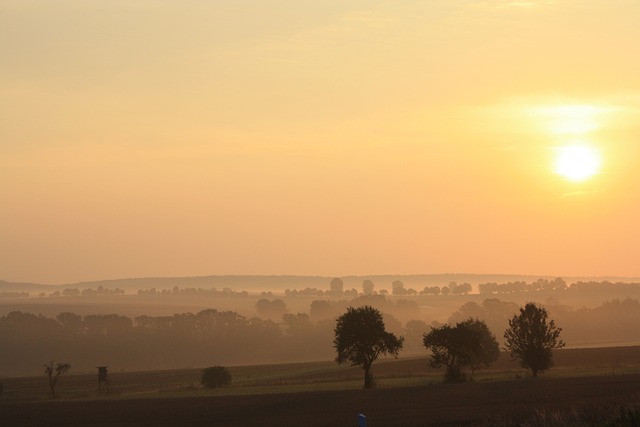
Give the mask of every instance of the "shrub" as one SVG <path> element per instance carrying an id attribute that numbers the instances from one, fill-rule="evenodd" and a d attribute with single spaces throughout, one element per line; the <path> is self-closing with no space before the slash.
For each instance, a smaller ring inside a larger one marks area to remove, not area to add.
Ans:
<path id="1" fill-rule="evenodd" d="M 232 377 L 229 371 L 225 368 L 221 366 L 214 366 L 203 369 L 201 379 L 201 384 L 206 388 L 215 388 L 231 384 Z"/>

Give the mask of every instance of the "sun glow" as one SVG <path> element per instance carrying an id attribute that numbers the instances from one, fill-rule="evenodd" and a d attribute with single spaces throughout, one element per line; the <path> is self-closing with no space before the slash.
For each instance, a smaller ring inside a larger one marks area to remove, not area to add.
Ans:
<path id="1" fill-rule="evenodd" d="M 609 107 L 590 104 L 561 104 L 559 105 L 548 105 L 533 108 L 531 112 L 542 121 L 549 132 L 556 135 L 584 135 L 600 129 L 602 125 L 602 121 L 606 113 L 611 112 Z"/>
<path id="2" fill-rule="evenodd" d="M 578 182 L 586 180 L 599 172 L 601 164 L 601 156 L 599 151 L 592 147 L 578 145 L 559 147 L 555 164 L 555 172 L 574 182 Z"/>

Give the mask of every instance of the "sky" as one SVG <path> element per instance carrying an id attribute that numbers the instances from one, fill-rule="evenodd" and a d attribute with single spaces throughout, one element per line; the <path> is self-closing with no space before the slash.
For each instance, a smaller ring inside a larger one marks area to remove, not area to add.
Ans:
<path id="1" fill-rule="evenodd" d="M 501 0 L 256 0 L 212 1 L 191 0 L 0 0 L 0 280 L 57 284 L 116 278 L 231 274 L 248 275 L 350 275 L 456 273 L 576 276 L 640 276 L 640 190 L 640 54 L 640 2 L 632 0 L 505 1 Z"/>

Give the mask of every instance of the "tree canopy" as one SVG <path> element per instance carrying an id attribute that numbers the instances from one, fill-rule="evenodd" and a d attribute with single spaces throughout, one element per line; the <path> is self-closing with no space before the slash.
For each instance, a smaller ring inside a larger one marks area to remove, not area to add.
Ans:
<path id="1" fill-rule="evenodd" d="M 231 384 L 232 376 L 228 369 L 222 366 L 212 366 L 202 370 L 201 383 L 204 387 L 209 388 L 215 388 Z"/>
<path id="2" fill-rule="evenodd" d="M 437 328 L 431 328 L 431 331 L 423 336 L 424 346 L 432 352 L 430 365 L 434 367 L 446 366 L 447 370 L 445 377 L 448 381 L 460 381 L 465 379 L 464 368 L 469 367 L 474 371 L 483 366 L 489 367 L 498 357 L 500 350 L 495 337 L 490 331 L 484 321 L 470 318 L 453 326 L 447 324 Z"/>
<path id="3" fill-rule="evenodd" d="M 564 347 L 565 343 L 560 338 L 561 328 L 556 327 L 554 320 L 548 320 L 548 315 L 544 307 L 539 307 L 534 303 L 527 303 L 509 322 L 509 327 L 504 334 L 507 349 L 511 352 L 512 359 L 519 360 L 522 367 L 531 370 L 533 377 L 551 367 L 553 363 L 552 350 Z"/>
<path id="4" fill-rule="evenodd" d="M 361 366 L 364 370 L 364 388 L 370 388 L 374 386 L 374 382 L 371 367 L 373 363 L 381 355 L 390 355 L 397 357 L 403 345 L 404 337 L 397 337 L 392 333 L 386 331 L 382 314 L 376 309 L 370 306 L 363 306 L 358 308 L 350 307 L 337 320 L 335 331 L 334 346 L 337 352 L 336 362 L 340 364 L 349 363 L 353 366 Z"/>

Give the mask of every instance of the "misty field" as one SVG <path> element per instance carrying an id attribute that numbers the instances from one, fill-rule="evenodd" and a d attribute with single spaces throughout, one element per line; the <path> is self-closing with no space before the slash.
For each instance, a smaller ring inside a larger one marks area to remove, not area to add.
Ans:
<path id="1" fill-rule="evenodd" d="M 504 354 L 492 369 L 477 372 L 472 383 L 441 384 L 441 372 L 428 368 L 425 358 L 380 362 L 374 366 L 378 387 L 373 390 L 362 390 L 362 369 L 338 366 L 332 362 L 230 367 L 234 380 L 230 387 L 205 391 L 199 384 L 200 369 L 147 372 L 115 372 L 110 374 L 113 390 L 109 395 L 98 395 L 96 376 L 87 374 L 63 376 L 59 384 L 60 400 L 48 400 L 45 377 L 4 378 L 4 394 L 0 402 L 1 425 L 42 426 L 132 426 L 136 425 L 173 426 L 189 425 L 194 426 L 356 426 L 358 413 L 365 413 L 369 426 L 483 425 L 560 425 L 567 416 L 575 424 L 605 425 L 606 419 L 618 419 L 629 408 L 635 408 L 635 417 L 640 406 L 640 347 L 562 350 L 555 353 L 556 367 L 537 379 L 530 378 Z"/>

